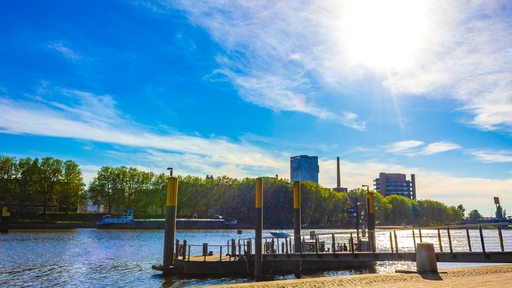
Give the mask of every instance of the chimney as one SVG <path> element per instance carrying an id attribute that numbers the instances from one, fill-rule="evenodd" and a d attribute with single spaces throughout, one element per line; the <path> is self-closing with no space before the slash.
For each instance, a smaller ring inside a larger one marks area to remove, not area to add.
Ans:
<path id="1" fill-rule="evenodd" d="M 339 189 L 341 186 L 340 168 L 340 157 L 337 157 L 337 188 Z"/>

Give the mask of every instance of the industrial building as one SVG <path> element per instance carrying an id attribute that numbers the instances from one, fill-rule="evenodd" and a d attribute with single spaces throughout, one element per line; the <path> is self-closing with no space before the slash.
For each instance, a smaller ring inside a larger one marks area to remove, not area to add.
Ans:
<path id="1" fill-rule="evenodd" d="M 316 156 L 301 155 L 297 156 L 290 157 L 290 172 L 291 176 L 290 178 L 292 183 L 295 181 L 311 181 L 318 184 L 318 176 L 319 172 L 318 157 Z"/>
<path id="2" fill-rule="evenodd" d="M 393 173 L 386 173 L 380 172 L 379 177 L 374 180 L 374 184 L 375 190 L 384 196 L 395 195 L 400 195 L 410 199 L 416 199 L 416 195 L 415 174 L 411 174 L 411 179 L 407 180 L 405 174 Z"/>

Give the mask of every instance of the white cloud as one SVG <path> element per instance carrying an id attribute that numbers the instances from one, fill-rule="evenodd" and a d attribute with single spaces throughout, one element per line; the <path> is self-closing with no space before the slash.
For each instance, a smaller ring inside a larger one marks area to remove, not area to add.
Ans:
<path id="1" fill-rule="evenodd" d="M 64 56 L 66 58 L 73 61 L 77 61 L 82 59 L 82 56 L 70 48 L 66 46 L 61 42 L 57 42 L 47 45 L 47 47 L 53 50 L 58 52 Z"/>
<path id="2" fill-rule="evenodd" d="M 352 115 L 351 107 L 344 107 L 342 113 L 337 113 L 322 92 L 324 87 L 337 90 L 341 95 L 357 90 L 361 79 L 374 79 L 394 95 L 413 94 L 429 97 L 446 97 L 458 100 L 461 108 L 472 118 L 465 122 L 485 130 L 512 129 L 512 81 L 512 62 L 503 60 L 512 58 L 512 29 L 510 25 L 510 3 L 503 1 L 389 1 L 380 9 L 380 1 L 333 1 L 233 1 L 228 4 L 224 1 L 171 1 L 168 6 L 184 10 L 193 23 L 203 26 L 230 56 L 217 58 L 222 68 L 217 71 L 227 76 L 236 86 L 245 100 L 273 110 L 299 111 L 324 119 L 339 121 L 344 125 L 358 129 L 363 129 L 365 124 L 342 115 Z M 355 40 L 373 44 L 371 49 L 357 49 L 358 53 L 366 53 L 361 59 L 352 57 Z M 379 11 L 373 15 L 372 8 Z"/>
<path id="3" fill-rule="evenodd" d="M 411 153 L 411 149 L 424 145 L 424 142 L 415 140 L 408 140 L 406 141 L 401 141 L 391 144 L 387 150 L 387 152 L 394 153 Z"/>
<path id="4" fill-rule="evenodd" d="M 462 147 L 461 146 L 455 143 L 440 141 L 442 142 L 438 142 L 432 143 L 428 145 L 421 151 L 421 154 L 430 155 L 444 152 L 452 150 L 460 149 Z"/>
<path id="5" fill-rule="evenodd" d="M 281 162 L 274 160 L 276 155 L 245 142 L 237 143 L 221 137 L 210 137 L 206 138 L 162 131 L 157 134 L 152 132 L 147 128 L 124 119 L 115 108 L 115 103 L 109 95 L 100 96 L 80 91 L 60 89 L 59 92 L 75 99 L 75 102 L 66 104 L 43 100 L 36 97 L 40 101 L 18 101 L 0 97 L 0 131 L 4 133 L 17 134 L 25 134 L 78 139 L 115 144 L 146 149 L 156 149 L 185 157 L 197 157 L 202 161 L 207 160 L 208 163 L 216 163 L 215 167 L 222 166 L 237 167 L 241 170 L 247 170 L 246 167 L 259 167 L 263 171 L 267 169 L 272 172 L 281 166 Z"/>
<path id="6" fill-rule="evenodd" d="M 477 160 L 487 163 L 512 163 L 512 151 L 495 151 L 477 150 L 479 151 L 475 151 L 469 152 L 477 158 Z"/>
<path id="7" fill-rule="evenodd" d="M 339 50 L 338 39 L 327 34 L 339 29 L 335 20 L 340 11 L 335 9 L 329 9 L 329 5 L 333 5 L 336 1 L 308 2 L 267 2 L 259 1 L 239 2 L 235 1 L 227 4 L 223 1 L 196 2 L 184 1 L 171 1 L 169 5 L 184 10 L 193 22 L 205 28 L 226 51 L 227 57 L 217 57 L 217 61 L 222 67 L 215 72 L 226 76 L 237 88 L 246 101 L 277 111 L 296 111 L 312 115 L 321 119 L 333 121 L 352 128 L 361 130 L 365 128 L 365 122 L 357 120 L 357 114 L 344 107 L 337 109 L 320 104 L 324 98 L 316 82 L 336 81 L 332 84 L 336 86 L 344 66 L 338 59 L 344 52 Z"/>
<path id="8" fill-rule="evenodd" d="M 473 209 L 476 209 L 485 216 L 491 216 L 494 210 L 493 197 L 495 196 L 500 197 L 503 208 L 512 207 L 512 195 L 509 191 L 512 184 L 512 178 L 506 179 L 493 179 L 473 177 L 459 177 L 414 167 L 409 167 L 402 165 L 374 162 L 371 161 L 359 163 L 351 162 L 341 159 L 341 173 L 342 187 L 346 187 L 350 189 L 359 188 L 363 185 L 369 185 L 373 187 L 373 179 L 377 178 L 380 172 L 391 173 L 399 173 L 406 174 L 407 179 L 410 179 L 410 174 L 416 174 L 417 199 L 430 199 L 444 203 L 448 205 L 455 206 L 462 204 L 468 212 Z M 319 160 L 320 170 L 319 180 L 322 186 L 331 188 L 336 186 L 336 160 Z"/>

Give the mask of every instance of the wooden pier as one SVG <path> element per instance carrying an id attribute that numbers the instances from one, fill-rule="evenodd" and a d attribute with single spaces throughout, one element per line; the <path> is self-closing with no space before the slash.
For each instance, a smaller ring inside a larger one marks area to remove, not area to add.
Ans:
<path id="1" fill-rule="evenodd" d="M 416 261 L 415 246 L 421 242 L 427 242 L 435 244 L 437 262 L 503 263 L 512 263 L 512 239 L 504 239 L 499 225 L 493 229 L 484 229 L 480 226 L 458 226 L 434 228 L 423 228 L 392 230 L 385 229 L 376 231 L 376 239 L 388 239 L 387 235 L 391 235 L 388 243 L 378 242 L 373 250 L 368 240 L 361 238 L 360 245 L 362 251 L 356 248 L 355 240 L 345 251 L 336 246 L 340 243 L 351 243 L 352 234 L 348 232 L 319 234 L 311 233 L 308 240 L 304 236 L 301 241 L 304 252 L 296 253 L 291 239 L 280 239 L 269 237 L 262 239 L 263 254 L 261 259 L 263 275 L 292 274 L 296 272 L 297 263 L 301 263 L 301 272 L 353 269 L 373 267 L 378 261 Z M 254 277 L 255 261 L 255 254 L 251 253 L 254 247 L 254 239 L 231 239 L 224 245 L 189 245 L 185 242 L 176 241 L 176 256 L 171 274 L 194 277 L 236 276 L 243 277 Z M 461 237 L 464 237 L 465 245 L 461 246 Z M 454 239 L 457 238 L 458 247 L 454 247 Z M 400 242 L 397 235 L 401 235 Z M 509 223 L 500 223 L 504 225 Z"/>
<path id="2" fill-rule="evenodd" d="M 297 278 L 304 272 L 363 268 L 373 266 L 379 261 L 415 261 L 419 263 L 425 262 L 416 250 L 426 246 L 430 247 L 429 258 L 435 263 L 427 263 L 434 271 L 438 271 L 436 262 L 469 262 L 512 263 L 512 239 L 503 239 L 502 227 L 508 228 L 509 223 L 495 223 L 496 227 L 491 234 L 481 226 L 436 227 L 407 229 L 376 229 L 375 225 L 373 192 L 368 191 L 366 204 L 368 213 L 368 235 L 360 235 L 357 225 L 354 238 L 353 232 L 321 234 L 310 233 L 308 241 L 301 231 L 301 189 L 300 181 L 293 182 L 294 212 L 294 223 L 293 236 L 281 238 L 263 237 L 263 177 L 256 180 L 256 222 L 255 237 L 251 239 L 230 239 L 225 245 L 191 244 L 184 240 L 175 239 L 176 219 L 176 210 L 178 195 L 178 185 L 177 178 L 172 176 L 172 168 L 168 168 L 170 172 L 167 190 L 167 210 L 163 264 L 152 268 L 162 271 L 164 275 L 172 275 L 200 277 L 231 276 L 253 277 L 258 281 L 264 279 L 266 275 L 285 274 L 294 273 Z M 459 239 L 454 243 L 454 231 L 458 232 Z M 461 248 L 459 244 L 465 240 L 466 244 Z"/>

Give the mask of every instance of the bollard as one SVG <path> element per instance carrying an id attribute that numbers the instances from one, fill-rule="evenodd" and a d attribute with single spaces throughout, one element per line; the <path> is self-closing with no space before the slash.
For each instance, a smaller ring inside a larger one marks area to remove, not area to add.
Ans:
<path id="1" fill-rule="evenodd" d="M 436 254 L 434 248 L 434 244 L 425 242 L 421 242 L 417 244 L 416 260 L 416 264 L 417 272 L 421 274 L 424 273 L 438 273 Z"/>

